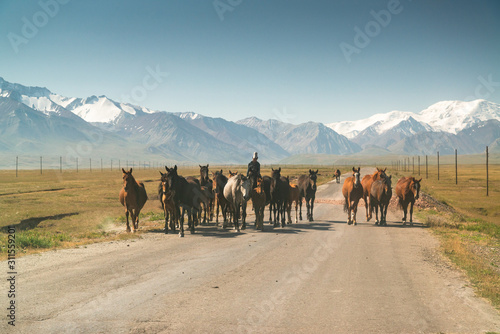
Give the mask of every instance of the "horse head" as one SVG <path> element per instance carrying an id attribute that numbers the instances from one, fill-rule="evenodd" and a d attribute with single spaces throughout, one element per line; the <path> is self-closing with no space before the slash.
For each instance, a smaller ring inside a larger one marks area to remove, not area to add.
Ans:
<path id="1" fill-rule="evenodd" d="M 385 187 L 386 192 L 388 192 L 391 188 L 392 190 L 392 175 L 388 176 L 386 176 L 383 180 Z"/>
<path id="2" fill-rule="evenodd" d="M 281 176 L 281 167 L 278 169 L 273 169 L 272 167 L 272 173 L 271 177 L 276 180 L 279 180 Z"/>
<path id="3" fill-rule="evenodd" d="M 257 186 L 257 179 L 259 176 L 260 175 L 256 175 L 253 170 L 249 170 L 248 173 L 248 178 L 250 179 L 252 186 L 252 188 L 256 188 Z"/>
<path id="4" fill-rule="evenodd" d="M 178 176 L 177 171 L 177 165 L 176 165 L 172 168 L 168 168 L 166 165 L 165 168 L 167 172 L 165 175 L 166 182 L 168 186 L 168 188 L 173 189 L 173 186 L 175 182 L 175 180 Z"/>
<path id="5" fill-rule="evenodd" d="M 354 179 L 354 187 L 358 187 L 361 186 L 360 175 L 360 167 L 357 168 L 359 169 L 355 169 L 355 167 L 352 168 Z"/>
<path id="6" fill-rule="evenodd" d="M 387 177 L 385 173 L 385 172 L 387 169 L 388 168 L 382 169 L 381 169 L 377 167 L 377 171 L 373 174 L 372 178 L 374 181 L 379 179 L 383 179 Z"/>
<path id="7" fill-rule="evenodd" d="M 419 199 L 420 185 L 420 181 L 423 179 L 417 180 L 414 178 L 413 177 L 410 184 L 410 188 L 414 195 L 414 197 L 417 201 Z"/>
<path id="8" fill-rule="evenodd" d="M 125 191 L 129 191 L 133 185 L 134 185 L 135 181 L 134 177 L 132 175 L 132 171 L 133 169 L 131 167 L 130 171 L 125 171 L 122 167 L 123 177 L 123 186 Z"/>
<path id="9" fill-rule="evenodd" d="M 316 191 L 317 187 L 316 183 L 317 181 L 318 169 L 315 171 L 314 171 L 310 169 L 309 172 L 309 180 L 311 186 L 314 191 Z"/>
<path id="10" fill-rule="evenodd" d="M 202 181 L 204 181 L 208 180 L 209 176 L 209 164 L 208 164 L 205 166 L 199 165 L 200 169 L 200 177 Z"/>
<path id="11" fill-rule="evenodd" d="M 241 190 L 244 200 L 247 201 L 250 199 L 251 195 L 252 187 L 251 180 L 243 175 L 241 174 L 239 174 L 241 184 Z"/>

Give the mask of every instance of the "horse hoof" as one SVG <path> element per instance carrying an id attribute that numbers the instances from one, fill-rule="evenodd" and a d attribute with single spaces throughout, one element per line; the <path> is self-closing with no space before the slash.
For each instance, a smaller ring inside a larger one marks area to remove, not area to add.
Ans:
<path id="1" fill-rule="evenodd" d="M 179 233 L 179 237 L 184 237 L 184 233 L 180 232 L 182 233 Z"/>

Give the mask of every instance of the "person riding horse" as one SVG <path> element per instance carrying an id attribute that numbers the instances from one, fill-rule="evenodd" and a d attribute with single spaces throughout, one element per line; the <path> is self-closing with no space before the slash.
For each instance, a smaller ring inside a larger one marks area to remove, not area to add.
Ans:
<path id="1" fill-rule="evenodd" d="M 252 181 L 252 189 L 256 188 L 257 184 L 257 178 L 261 176 L 260 171 L 260 163 L 256 160 L 258 160 L 258 153 L 254 151 L 252 161 L 248 164 L 247 175 L 247 177 L 250 177 Z"/>

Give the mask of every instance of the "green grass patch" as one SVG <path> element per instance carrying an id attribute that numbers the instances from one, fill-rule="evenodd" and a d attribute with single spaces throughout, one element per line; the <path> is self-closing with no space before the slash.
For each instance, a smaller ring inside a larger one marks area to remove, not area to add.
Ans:
<path id="1" fill-rule="evenodd" d="M 54 234 L 50 233 L 45 233 L 38 231 L 28 230 L 30 231 L 21 231 L 16 233 L 16 248 L 21 249 L 32 248 L 36 249 L 51 248 L 58 246 L 63 242 L 67 241 L 71 241 L 71 237 L 63 233 Z"/>

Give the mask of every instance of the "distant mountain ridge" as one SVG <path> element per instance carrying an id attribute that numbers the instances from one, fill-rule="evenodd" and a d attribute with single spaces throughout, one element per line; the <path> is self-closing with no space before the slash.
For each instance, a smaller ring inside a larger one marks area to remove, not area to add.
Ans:
<path id="1" fill-rule="evenodd" d="M 443 154 L 452 153 L 456 147 L 462 153 L 480 153 L 487 144 L 499 148 L 500 128 L 500 105 L 484 100 L 464 101 L 444 101 L 436 103 L 418 113 L 406 111 L 393 111 L 383 114 L 377 114 L 362 120 L 326 124 L 314 122 L 291 124 L 272 119 L 266 120 L 250 117 L 234 122 L 190 112 L 172 113 L 114 101 L 103 95 L 84 98 L 67 97 L 56 94 L 43 87 L 30 87 L 8 82 L 0 78 L 0 151 L 33 154 L 66 151 L 88 140 L 88 133 L 99 133 L 100 141 L 87 154 L 96 154 L 115 157 L 123 156 L 148 159 L 159 158 L 174 162 L 199 163 L 247 163 L 255 150 L 259 153 L 261 163 L 275 163 L 296 155 L 307 156 L 318 154 L 334 155 L 369 154 L 433 154 L 438 150 Z"/>

